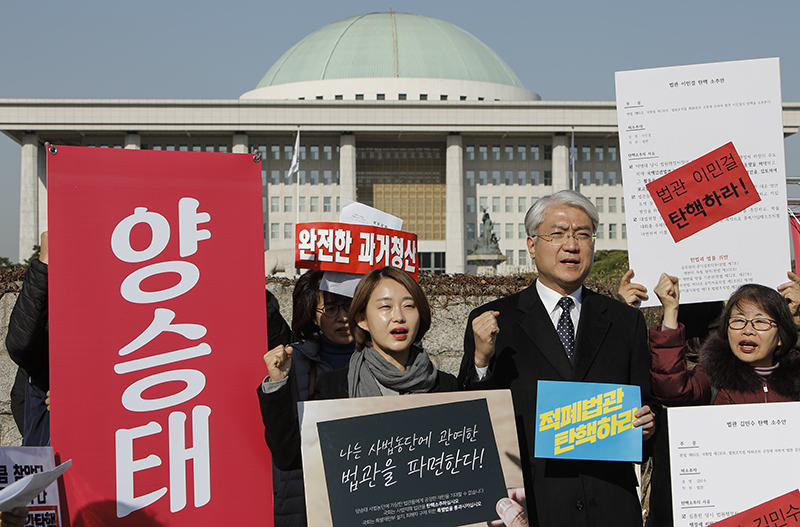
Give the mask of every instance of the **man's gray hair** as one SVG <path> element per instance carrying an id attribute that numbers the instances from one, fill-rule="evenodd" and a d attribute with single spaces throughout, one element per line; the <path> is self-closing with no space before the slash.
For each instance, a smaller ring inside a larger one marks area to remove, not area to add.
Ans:
<path id="1" fill-rule="evenodd" d="M 599 214 L 594 204 L 587 198 L 578 192 L 573 190 L 562 190 L 558 192 L 539 198 L 530 208 L 526 214 L 525 219 L 525 226 L 528 236 L 533 236 L 538 234 L 538 230 L 544 219 L 547 212 L 551 207 L 562 206 L 567 206 L 577 208 L 586 213 L 592 222 L 592 232 L 596 233 L 599 222 Z"/>

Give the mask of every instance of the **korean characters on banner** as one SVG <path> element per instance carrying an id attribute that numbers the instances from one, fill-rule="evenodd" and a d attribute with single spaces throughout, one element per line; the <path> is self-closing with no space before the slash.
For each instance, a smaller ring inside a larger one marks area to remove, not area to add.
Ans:
<path id="1" fill-rule="evenodd" d="M 417 250 L 417 236 L 411 233 L 368 225 L 327 222 L 296 224 L 296 243 L 295 264 L 297 268 L 317 269 L 350 273 L 365 274 L 372 269 L 393 266 L 404 270 L 416 278 L 418 273 Z"/>
<path id="2" fill-rule="evenodd" d="M 74 467 L 64 475 L 67 506 L 73 520 L 83 514 L 101 514 L 104 526 L 142 525 L 157 519 L 165 525 L 201 524 L 228 519 L 231 504 L 243 500 L 254 503 L 260 517 L 272 517 L 271 504 L 261 498 L 270 493 L 269 463 L 257 406 L 241 403 L 252 398 L 251 388 L 261 381 L 258 374 L 266 344 L 266 312 L 264 288 L 260 167 L 249 154 L 135 151 L 58 146 L 48 157 L 50 221 L 50 288 L 51 390 L 55 401 L 52 413 L 52 444 L 60 458 L 73 458 Z"/>
<path id="3" fill-rule="evenodd" d="M 737 527 L 745 525 L 756 527 L 792 527 L 800 526 L 800 491 L 795 490 L 786 494 L 713 524 L 717 527 Z"/>
<path id="4" fill-rule="evenodd" d="M 721 147 L 645 185 L 653 199 L 675 242 L 679 241 L 709 226 L 735 214 L 761 200 L 731 141 Z"/>
<path id="5" fill-rule="evenodd" d="M 640 389 L 636 386 L 546 381 L 538 381 L 537 413 L 538 417 L 535 444 L 535 457 L 544 458 L 632 461 L 641 462 L 641 430 L 633 428 L 634 414 L 641 404 Z"/>
<path id="6" fill-rule="evenodd" d="M 207 382 L 202 371 L 191 367 L 194 359 L 212 353 L 210 345 L 202 340 L 207 334 L 207 326 L 197 323 L 173 323 L 177 316 L 175 311 L 158 306 L 191 292 L 200 279 L 200 271 L 196 265 L 184 259 L 152 263 L 168 245 L 171 235 L 170 225 L 165 216 L 138 206 L 134 212 L 116 225 L 111 237 L 111 247 L 114 254 L 121 262 L 140 264 L 121 282 L 120 291 L 123 300 L 148 310 L 153 306 L 153 321 L 133 340 L 119 349 L 119 355 L 124 358 L 149 344 L 165 331 L 178 334 L 190 341 L 199 341 L 197 345 L 146 357 L 123 360 L 114 365 L 114 371 L 121 375 L 142 371 L 152 374 L 130 383 L 122 394 L 121 404 L 127 411 L 139 413 L 146 419 L 149 412 L 171 409 L 168 420 L 170 484 L 170 512 L 178 512 L 186 506 L 187 493 L 186 462 L 192 460 L 194 468 L 194 507 L 202 507 L 208 503 L 211 493 L 209 435 L 209 417 L 212 409 L 206 404 L 197 404 Z M 154 420 L 141 426 L 116 430 L 116 477 L 118 517 L 123 517 L 156 501 L 167 493 L 167 487 L 139 496 L 134 495 L 134 473 L 161 464 L 159 457 L 142 460 L 133 458 L 133 443 L 135 439 L 163 432 L 163 426 Z M 178 225 L 179 253 L 181 258 L 190 257 L 198 251 L 198 241 L 211 239 L 211 232 L 198 226 L 210 222 L 211 216 L 205 212 L 198 212 L 199 201 L 192 198 L 181 198 L 178 203 Z M 143 291 L 142 284 L 146 279 L 168 273 L 178 274 L 179 282 L 169 288 L 152 291 Z M 139 224 L 146 224 L 152 233 L 149 245 L 141 250 L 133 249 L 131 236 L 133 229 Z M 185 385 L 181 391 L 163 397 L 145 398 L 144 392 L 160 385 L 182 381 Z M 186 447 L 185 427 L 188 412 L 176 409 L 184 403 L 191 403 L 191 447 Z M 171 369 L 153 374 L 152 368 L 169 365 Z"/>
<path id="7" fill-rule="evenodd" d="M 11 484 L 33 474 L 38 474 L 55 469 L 53 451 L 51 447 L 3 447 L 0 451 L 0 490 L 4 489 Z M 28 503 L 29 514 L 27 525 L 57 527 L 61 525 L 59 507 L 60 503 L 57 483 L 53 482 Z"/>

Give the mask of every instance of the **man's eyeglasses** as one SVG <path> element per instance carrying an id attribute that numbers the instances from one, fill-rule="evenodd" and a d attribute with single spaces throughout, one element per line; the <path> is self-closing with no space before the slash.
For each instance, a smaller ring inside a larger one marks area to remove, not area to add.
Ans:
<path id="1" fill-rule="evenodd" d="M 777 325 L 776 321 L 769 319 L 764 319 L 762 318 L 750 320 L 742 318 L 730 318 L 728 322 L 728 328 L 735 330 L 744 330 L 749 322 L 756 331 L 766 331 Z"/>
<path id="2" fill-rule="evenodd" d="M 321 313 L 325 316 L 331 318 L 335 318 L 339 313 L 341 308 L 343 310 L 345 315 L 349 314 L 351 306 L 351 302 L 350 301 L 339 304 L 326 304 L 321 308 L 317 308 L 317 311 Z"/>
<path id="3" fill-rule="evenodd" d="M 543 234 L 533 235 L 534 238 L 538 237 L 548 242 L 554 246 L 559 247 L 566 243 L 569 238 L 573 238 L 579 245 L 587 245 L 595 242 L 596 234 L 582 231 L 573 233 L 565 232 L 556 232 L 545 235 Z"/>

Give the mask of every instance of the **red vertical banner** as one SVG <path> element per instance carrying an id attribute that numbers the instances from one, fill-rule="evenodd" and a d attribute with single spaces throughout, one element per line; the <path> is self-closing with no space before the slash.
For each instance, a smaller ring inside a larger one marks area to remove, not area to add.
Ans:
<path id="1" fill-rule="evenodd" d="M 247 516 L 269 525 L 272 518 L 271 468 L 254 391 L 263 376 L 266 333 L 260 164 L 249 154 L 144 151 L 57 146 L 48 152 L 50 279 L 51 443 L 60 460 L 74 460 L 64 479 L 66 508 L 72 525 L 124 526 L 227 525 L 236 509 L 246 503 Z"/>

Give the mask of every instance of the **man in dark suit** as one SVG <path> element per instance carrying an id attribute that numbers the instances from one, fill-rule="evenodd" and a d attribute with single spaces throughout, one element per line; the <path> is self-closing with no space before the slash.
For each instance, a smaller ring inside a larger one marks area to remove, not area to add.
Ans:
<path id="1" fill-rule="evenodd" d="M 531 258 L 535 259 L 539 275 L 536 282 L 521 292 L 486 304 L 470 313 L 465 336 L 465 353 L 459 376 L 461 387 L 468 389 L 510 389 L 513 397 L 527 492 L 530 522 L 542 526 L 642 526 L 642 514 L 636 490 L 637 480 L 631 463 L 573 460 L 534 459 L 537 380 L 570 381 L 637 385 L 641 387 L 644 406 L 637 411 L 634 426 L 641 426 L 645 441 L 653 435 L 654 428 L 649 381 L 650 360 L 644 319 L 640 312 L 618 301 L 588 290 L 583 284 L 592 267 L 595 235 L 599 220 L 597 210 L 589 200 L 577 192 L 566 190 L 539 199 L 526 214 L 527 245 Z"/>

